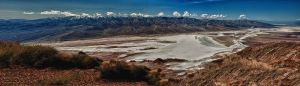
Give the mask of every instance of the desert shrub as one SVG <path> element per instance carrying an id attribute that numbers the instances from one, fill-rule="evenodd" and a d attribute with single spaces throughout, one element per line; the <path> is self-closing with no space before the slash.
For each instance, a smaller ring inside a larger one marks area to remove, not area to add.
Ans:
<path id="1" fill-rule="evenodd" d="M 22 50 L 21 46 L 19 44 L 12 42 L 4 42 L 0 41 L 0 67 L 9 67 L 10 64 L 11 66 L 11 58 L 14 58 L 18 56 Z"/>
<path id="2" fill-rule="evenodd" d="M 73 59 L 72 57 L 71 61 L 74 67 L 75 66 L 79 68 L 91 68 L 96 67 L 100 65 L 100 61 L 101 63 L 102 61 L 95 58 L 93 58 L 85 54 L 82 54 L 82 52 L 78 53 L 80 54 L 73 55 Z"/>
<path id="3" fill-rule="evenodd" d="M 124 80 L 137 81 L 146 80 L 148 75 L 149 69 L 143 66 L 138 66 L 126 63 L 127 62 L 119 61 L 111 61 L 107 62 L 103 62 L 102 66 L 101 64 L 101 69 L 100 71 L 101 75 L 100 77 L 104 79 L 113 80 Z"/>
<path id="4" fill-rule="evenodd" d="M 6 54 L 0 54 L 1 55 L 0 58 L 0 68 L 7 67 L 10 65 L 10 58 L 6 56 L 8 55 Z M 0 50 L 0 52 L 1 52 L 1 51 Z"/>
<path id="5" fill-rule="evenodd" d="M 89 56 L 81 52 L 78 54 L 70 54 L 59 52 L 55 49 L 51 47 L 45 46 L 35 45 L 37 46 L 26 46 L 11 42 L 0 42 L 0 67 L 8 67 L 11 65 L 19 65 L 28 67 L 45 68 L 49 67 L 60 68 L 90 68 L 97 67 L 99 66 L 101 61 L 95 58 Z"/>
<path id="6" fill-rule="evenodd" d="M 0 67 L 8 67 L 10 64 L 10 57 L 8 56 L 12 56 L 13 53 L 11 51 L 7 51 L 2 49 L 0 49 Z"/>
<path id="7" fill-rule="evenodd" d="M 110 80 L 114 80 L 135 81 L 145 81 L 149 84 L 154 85 L 160 85 L 161 75 L 161 71 L 160 69 L 156 70 L 151 70 L 148 68 L 144 66 L 138 66 L 133 64 L 127 63 L 123 61 L 117 61 L 111 60 L 113 61 L 106 61 L 102 63 L 100 71 L 100 78 Z"/>
<path id="8" fill-rule="evenodd" d="M 41 46 L 24 46 L 23 49 L 22 53 L 16 58 L 14 58 L 14 60 L 16 63 L 17 64 L 27 66 L 40 67 L 44 67 L 51 66 L 52 63 L 50 62 L 53 62 L 59 59 L 54 55 L 56 55 L 58 51 L 53 48 L 49 47 Z"/>

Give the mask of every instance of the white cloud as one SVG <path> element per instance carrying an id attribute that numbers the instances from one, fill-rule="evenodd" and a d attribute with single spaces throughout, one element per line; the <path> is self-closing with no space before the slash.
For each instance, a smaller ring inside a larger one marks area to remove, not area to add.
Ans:
<path id="1" fill-rule="evenodd" d="M 214 19 L 218 19 L 226 17 L 227 16 L 225 16 L 222 14 L 214 14 L 216 15 L 211 15 L 211 18 Z"/>
<path id="2" fill-rule="evenodd" d="M 23 12 L 23 14 L 29 15 L 34 14 L 36 13 L 32 12 Z"/>
<path id="3" fill-rule="evenodd" d="M 91 17 L 91 15 L 86 13 L 81 13 L 81 16 L 84 17 Z"/>
<path id="4" fill-rule="evenodd" d="M 74 13 L 66 11 L 48 10 L 50 11 L 43 11 L 39 13 L 42 15 L 57 15 L 70 16 L 85 17 L 103 17 L 103 15 L 101 14 L 99 13 L 95 13 L 91 15 L 87 13 L 74 14 Z M 112 16 L 126 17 L 130 16 L 137 17 L 153 17 L 153 15 L 151 15 L 140 13 L 133 13 L 129 14 L 123 13 L 125 14 L 119 13 L 117 14 L 113 12 L 106 12 L 106 14 L 104 14 L 104 16 L 109 16 L 107 17 Z M 25 12 L 23 13 L 26 14 L 31 14 L 33 13 Z"/>
<path id="5" fill-rule="evenodd" d="M 136 13 L 131 13 L 130 16 L 133 17 L 137 17 L 139 15 Z"/>
<path id="6" fill-rule="evenodd" d="M 138 13 L 137 16 L 139 16 L 143 17 L 145 15 L 141 13 Z"/>
<path id="7" fill-rule="evenodd" d="M 238 19 L 248 19 L 246 15 L 245 14 L 241 14 Z"/>
<path id="8" fill-rule="evenodd" d="M 183 17 L 189 17 L 191 15 L 188 11 L 184 11 Z"/>
<path id="9" fill-rule="evenodd" d="M 40 14 L 45 15 L 58 15 L 71 16 L 80 16 L 80 15 L 72 13 L 72 12 L 63 11 L 49 10 L 51 11 L 46 11 L 40 12 Z"/>
<path id="10" fill-rule="evenodd" d="M 44 11 L 39 14 L 52 15 L 58 15 L 62 12 L 60 11 L 51 10 L 49 11 Z"/>
<path id="11" fill-rule="evenodd" d="M 144 14 L 143 17 L 153 17 L 153 15 Z"/>
<path id="12" fill-rule="evenodd" d="M 203 14 L 202 13 L 201 18 L 208 19 L 221 19 L 227 17 L 225 15 L 221 14 L 213 14 L 211 15 L 207 14 Z"/>
<path id="13" fill-rule="evenodd" d="M 72 13 L 73 12 L 61 12 L 62 15 L 67 16 L 80 16 L 80 15 Z"/>
<path id="14" fill-rule="evenodd" d="M 201 14 L 202 19 L 203 18 L 207 18 L 208 14 Z"/>
<path id="15" fill-rule="evenodd" d="M 102 14 L 98 13 L 95 13 L 95 16 L 100 17 L 102 17 Z"/>
<path id="16" fill-rule="evenodd" d="M 67 16 L 80 16 L 80 15 L 72 13 L 73 12 L 61 12 L 62 15 Z"/>
<path id="17" fill-rule="evenodd" d="M 160 12 L 156 15 L 159 16 L 161 16 L 159 17 L 164 16 L 164 12 Z"/>
<path id="18" fill-rule="evenodd" d="M 180 17 L 181 15 L 179 12 L 175 11 L 173 13 L 174 18 L 175 17 Z"/>
<path id="19" fill-rule="evenodd" d="M 115 16 L 117 15 L 113 12 L 106 12 L 106 15 L 109 16 Z"/>
<path id="20" fill-rule="evenodd" d="M 146 14 L 138 13 L 131 13 L 130 16 L 133 17 L 152 17 L 154 16 Z"/>
<path id="21" fill-rule="evenodd" d="M 218 16 L 214 14 L 215 15 L 211 15 L 206 18 L 212 19 L 216 19 Z"/>

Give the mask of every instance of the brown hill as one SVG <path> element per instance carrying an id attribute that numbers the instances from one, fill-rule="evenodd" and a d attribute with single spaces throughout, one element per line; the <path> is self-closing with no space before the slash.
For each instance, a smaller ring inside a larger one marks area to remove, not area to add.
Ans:
<path id="1" fill-rule="evenodd" d="M 201 70 L 192 77 L 181 82 L 179 85 L 184 86 L 182 85 L 193 86 L 203 86 L 207 85 L 211 86 L 228 85 L 252 85 L 257 86 L 255 85 L 264 86 L 300 86 L 300 44 L 296 43 L 284 42 L 279 43 L 271 43 L 254 47 L 250 47 L 243 50 L 235 54 L 227 56 L 223 59 L 209 63 L 205 67 L 205 69 Z"/>

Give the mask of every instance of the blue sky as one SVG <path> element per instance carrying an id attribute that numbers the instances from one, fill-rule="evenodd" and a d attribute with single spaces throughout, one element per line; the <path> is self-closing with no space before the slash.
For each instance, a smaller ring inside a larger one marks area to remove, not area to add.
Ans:
<path id="1" fill-rule="evenodd" d="M 184 14 L 184 11 L 188 11 L 190 17 L 201 18 L 202 14 L 206 14 L 209 16 L 217 16 L 217 18 L 226 19 L 237 19 L 241 16 L 245 18 L 254 20 L 277 21 L 294 21 L 300 18 L 300 0 L 0 0 L 0 19 L 32 19 L 48 17 L 59 16 L 66 16 L 64 15 L 46 15 L 40 13 L 45 11 L 52 12 L 50 11 L 68 12 L 74 14 L 82 15 L 84 13 L 91 15 L 95 15 L 95 13 L 106 15 L 108 11 L 117 14 L 125 14 L 140 13 L 146 15 L 157 16 L 158 13 L 163 12 L 164 16 L 173 16 L 174 11 L 176 11 L 182 15 Z"/>

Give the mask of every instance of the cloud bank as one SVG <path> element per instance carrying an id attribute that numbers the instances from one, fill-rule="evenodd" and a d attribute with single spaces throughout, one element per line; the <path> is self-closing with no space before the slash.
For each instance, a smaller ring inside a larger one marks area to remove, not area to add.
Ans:
<path id="1" fill-rule="evenodd" d="M 191 15 L 188 11 L 184 11 L 183 17 L 189 17 Z"/>
<path id="2" fill-rule="evenodd" d="M 102 14 L 98 13 L 95 13 L 96 16 L 102 17 Z"/>
<path id="3" fill-rule="evenodd" d="M 156 15 L 160 17 L 164 16 L 164 12 L 160 12 Z"/>
<path id="4" fill-rule="evenodd" d="M 40 12 L 40 14 L 45 15 L 58 15 L 71 16 L 80 16 L 80 15 L 72 13 L 73 12 L 61 11 L 52 10 L 48 11 L 44 11 Z"/>
<path id="5" fill-rule="evenodd" d="M 113 12 L 106 12 L 106 15 L 109 16 L 115 16 L 117 15 Z"/>
<path id="6" fill-rule="evenodd" d="M 211 15 L 207 14 L 201 14 L 201 16 L 200 17 L 204 19 L 222 19 L 226 17 L 225 15 L 221 14 L 213 14 Z"/>
<path id="7" fill-rule="evenodd" d="M 168 16 L 163 12 L 159 12 L 159 13 L 155 15 L 151 15 L 142 13 L 134 13 L 136 12 L 130 13 L 118 13 L 110 12 L 106 12 L 103 14 L 97 12 L 97 13 L 90 14 L 86 13 L 78 13 L 78 14 L 70 12 L 71 11 L 63 11 L 53 10 L 49 10 L 47 11 L 43 11 L 36 14 L 45 15 L 51 15 L 66 16 L 85 17 L 159 17 Z M 223 14 L 203 14 L 189 13 L 188 11 L 184 11 L 181 15 L 181 13 L 177 11 L 174 11 L 172 14 L 173 17 L 187 17 L 203 19 L 224 19 L 226 16 Z M 239 16 L 239 19 L 247 19 L 247 16 L 243 14 Z M 23 14 L 29 15 L 34 14 L 36 13 L 34 12 L 23 12 Z"/>
<path id="8" fill-rule="evenodd" d="M 29 15 L 34 14 L 36 13 L 32 12 L 23 12 L 23 14 Z"/>
<path id="9" fill-rule="evenodd" d="M 181 15 L 179 12 L 175 11 L 173 13 L 174 18 L 175 17 L 180 17 Z"/>
<path id="10" fill-rule="evenodd" d="M 246 15 L 245 14 L 241 14 L 238 19 L 248 19 Z"/>

